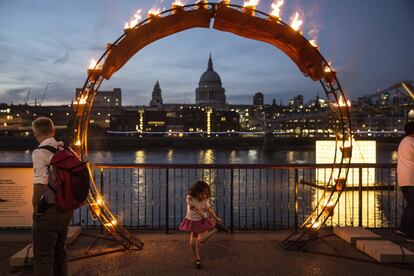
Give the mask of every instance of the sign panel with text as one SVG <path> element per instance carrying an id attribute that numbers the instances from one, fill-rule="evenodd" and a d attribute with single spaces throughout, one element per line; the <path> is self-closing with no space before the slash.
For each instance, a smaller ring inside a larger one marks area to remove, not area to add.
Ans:
<path id="1" fill-rule="evenodd" d="M 32 219 L 33 209 L 32 205 L 33 183 L 33 168 L 0 168 L 0 227 L 32 227 Z"/>

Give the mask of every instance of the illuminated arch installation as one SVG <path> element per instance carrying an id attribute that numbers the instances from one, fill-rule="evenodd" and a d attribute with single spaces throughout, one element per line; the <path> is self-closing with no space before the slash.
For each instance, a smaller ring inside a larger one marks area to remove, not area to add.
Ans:
<path id="1" fill-rule="evenodd" d="M 335 130 L 336 144 L 334 159 L 329 179 L 325 184 L 324 192 L 309 216 L 301 226 L 300 231 L 295 232 L 288 240 L 288 244 L 297 244 L 307 233 L 314 237 L 332 214 L 346 183 L 352 151 L 352 137 L 349 107 L 334 71 L 320 53 L 317 47 L 313 46 L 300 32 L 295 30 L 278 18 L 256 10 L 254 6 L 250 7 L 245 7 L 229 4 L 228 0 L 218 3 L 209 3 L 202 1 L 198 3 L 184 6 L 173 4 L 172 8 L 157 14 L 150 14 L 148 18 L 125 30 L 123 34 L 113 44 L 108 44 L 106 50 L 94 66 L 88 69 L 88 75 L 77 103 L 76 112 L 76 127 L 74 135 L 74 143 L 83 160 L 88 162 L 88 146 L 87 142 L 89 118 L 96 93 L 105 79 L 109 79 L 116 72 L 134 55 L 140 50 L 154 41 L 191 28 L 208 28 L 214 18 L 213 28 L 221 31 L 228 32 L 247 38 L 269 43 L 284 52 L 297 66 L 302 73 L 315 81 L 320 82 L 326 94 L 338 126 Z M 105 203 L 97 187 L 96 183 L 92 180 L 90 195 L 88 201 L 91 212 L 101 223 L 107 231 L 127 248 L 131 246 L 142 247 L 142 243 L 131 235 L 118 222 Z"/>

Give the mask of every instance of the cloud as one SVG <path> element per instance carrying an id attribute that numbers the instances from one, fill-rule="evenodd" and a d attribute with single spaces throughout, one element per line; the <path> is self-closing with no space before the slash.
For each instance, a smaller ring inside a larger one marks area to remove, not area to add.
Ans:
<path id="1" fill-rule="evenodd" d="M 69 53 L 67 52 L 64 54 L 65 55 L 59 58 L 54 60 L 53 63 L 54 64 L 64 64 L 68 63 L 69 59 Z"/>
<path id="2" fill-rule="evenodd" d="M 5 102 L 16 101 L 20 100 L 23 101 L 23 100 L 26 96 L 29 88 L 27 87 L 18 87 L 20 88 L 15 88 L 9 89 L 2 91 L 0 91 L 0 102 Z"/>
<path id="3" fill-rule="evenodd" d="M 70 102 L 76 87 L 81 87 L 86 78 L 86 70 L 91 58 L 99 58 L 104 52 L 106 43 L 113 41 L 123 33 L 123 23 L 129 19 L 139 7 L 145 12 L 154 4 L 152 0 L 138 1 L 76 1 L 69 3 L 41 0 L 35 1 L 0 1 L 0 24 L 7 27 L 0 29 L 0 101 L 21 101 L 29 87 L 33 87 L 33 97 L 40 97 L 47 81 L 53 81 L 45 101 Z M 165 99 L 172 102 L 194 100 L 194 90 L 197 86 L 200 75 L 205 71 L 209 52 L 212 52 L 215 70 L 220 74 L 229 102 L 251 103 L 251 98 L 256 91 L 262 91 L 267 99 L 281 97 L 286 100 L 299 93 L 312 98 L 316 93 L 323 94 L 319 85 L 304 77 L 293 62 L 274 46 L 211 29 L 201 29 L 197 28 L 176 34 L 152 43 L 140 51 L 109 81 L 105 81 L 103 86 L 110 90 L 115 86 L 122 89 L 126 104 L 148 104 L 155 81 L 159 78 Z M 313 36 L 318 31 L 318 43 L 324 56 L 332 61 L 342 85 L 351 96 L 369 93 L 405 79 L 412 79 L 413 66 L 412 49 L 414 34 L 412 11 L 413 1 L 383 1 L 378 4 L 374 1 L 329 1 L 325 0 L 311 1 L 287 1 L 282 10 L 282 18 L 289 18 L 297 8 L 305 13 L 303 32 L 307 37 L 309 30 Z M 262 11 L 270 11 L 270 1 L 261 1 L 260 6 Z M 165 6 L 171 2 L 164 1 Z"/>

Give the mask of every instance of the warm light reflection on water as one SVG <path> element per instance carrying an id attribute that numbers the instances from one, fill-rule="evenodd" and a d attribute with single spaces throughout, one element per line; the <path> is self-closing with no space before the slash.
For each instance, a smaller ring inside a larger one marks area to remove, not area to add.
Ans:
<path id="1" fill-rule="evenodd" d="M 167 158 L 168 162 L 172 162 L 174 158 L 174 150 L 170 149 L 169 149 L 167 154 Z"/>
<path id="2" fill-rule="evenodd" d="M 294 169 L 243 169 L 235 168 L 233 172 L 233 189 L 234 203 L 233 208 L 236 227 L 260 228 L 267 227 L 278 229 L 292 227 L 294 222 L 296 173 Z M 103 177 L 103 195 L 107 204 L 118 217 L 126 220 L 127 225 L 138 225 L 143 228 L 158 227 L 164 222 L 166 183 L 167 168 L 127 168 L 125 169 L 105 169 Z M 332 219 L 328 220 L 328 225 L 350 226 L 359 224 L 359 205 L 361 200 L 362 213 L 361 217 L 363 226 L 372 227 L 394 227 L 398 223 L 402 208 L 402 197 L 400 192 L 396 193 L 395 186 L 396 177 L 395 168 L 391 169 L 376 169 L 374 180 L 369 183 L 370 190 L 359 193 L 358 189 L 352 190 L 357 184 L 347 186 L 348 190 L 343 193 L 335 210 Z M 230 220 L 231 169 L 213 168 L 197 169 L 183 168 L 168 169 L 169 197 L 169 203 L 171 224 L 177 227 L 185 213 L 185 196 L 189 187 L 198 180 L 203 180 L 210 185 L 212 193 L 212 205 L 227 222 Z M 324 190 L 307 185 L 302 182 L 311 183 L 316 180 L 317 169 L 300 170 L 296 171 L 299 182 L 298 205 L 299 225 L 310 213 L 312 208 L 321 197 Z M 95 171 L 95 179 L 100 187 L 100 168 Z M 382 185 L 382 191 L 378 185 Z M 82 218 L 86 217 L 83 213 Z"/>
<path id="3" fill-rule="evenodd" d="M 398 160 L 398 156 L 397 151 L 392 151 L 391 155 L 392 153 L 391 159 L 393 163 L 396 163 Z"/>
<path id="4" fill-rule="evenodd" d="M 132 150 L 125 150 L 89 151 L 89 161 L 93 163 L 136 163 L 138 160 L 141 164 L 143 160 L 147 163 L 202 163 L 204 159 L 199 156 L 206 150 L 188 149 L 176 149 L 150 148 L 152 149 Z M 293 150 L 279 150 L 272 152 L 266 152 L 261 149 L 239 150 L 215 149 L 211 149 L 215 163 L 238 163 L 255 164 L 272 163 L 283 164 L 288 163 L 290 164 L 315 163 L 315 151 L 307 148 L 300 148 Z M 0 162 L 31 162 L 31 152 L 19 151 L 0 151 Z M 377 163 L 387 163 L 396 162 L 397 158 L 396 154 L 397 144 L 395 147 L 378 150 Z M 140 157 L 141 158 L 137 158 L 137 152 Z"/>
<path id="5" fill-rule="evenodd" d="M 229 155 L 229 163 L 239 163 L 240 159 L 239 160 L 237 152 L 236 150 L 232 150 Z"/>
<path id="6" fill-rule="evenodd" d="M 358 191 L 345 191 L 341 196 L 337 205 L 334 210 L 334 214 L 327 222 L 327 226 L 358 226 L 359 222 L 359 203 L 360 203 Z M 379 200 L 378 199 L 378 192 L 372 191 L 362 191 L 361 195 L 362 197 L 362 218 L 362 227 L 380 227 L 381 225 L 388 226 L 389 222 L 382 212 Z M 322 192 L 318 192 L 314 198 L 313 206 L 315 206 L 322 195 Z M 332 200 L 336 200 L 336 196 L 333 196 Z"/>
<path id="7" fill-rule="evenodd" d="M 253 162 L 257 161 L 257 159 L 258 151 L 254 149 L 250 149 L 248 152 L 248 156 L 251 161 Z"/>
<path id="8" fill-rule="evenodd" d="M 209 149 L 205 150 L 201 150 L 199 154 L 199 163 L 206 164 L 211 164 L 215 163 L 215 154 L 213 150 L 212 149 Z"/>
<path id="9" fill-rule="evenodd" d="M 376 150 L 376 141 L 353 141 L 351 163 L 377 163 Z M 316 164 L 329 164 L 334 162 L 335 150 L 336 145 L 336 152 L 338 155 L 336 158 L 336 163 L 339 163 L 341 159 L 341 154 L 340 145 L 333 141 L 316 141 Z M 347 183 L 351 185 L 360 183 L 360 180 L 363 186 L 373 185 L 375 181 L 375 168 L 371 168 L 367 169 L 362 169 L 361 180 L 359 179 L 360 175 L 358 169 L 350 169 L 348 175 L 348 179 Z M 325 185 L 329 179 L 332 170 L 320 169 L 317 172 L 317 183 Z M 333 172 L 333 179 L 346 178 L 346 170 L 335 169 Z M 329 184 L 333 185 L 334 181 Z"/>
<path id="10" fill-rule="evenodd" d="M 145 151 L 141 150 L 135 152 L 135 163 L 145 163 L 146 157 Z"/>
<path id="11" fill-rule="evenodd" d="M 287 159 L 290 164 L 294 159 L 294 152 L 292 151 L 288 151 L 287 155 Z"/>
<path id="12" fill-rule="evenodd" d="M 212 206 L 214 209 L 217 196 L 217 184 L 216 186 L 217 171 L 213 169 L 200 169 L 201 177 L 201 179 L 210 185 L 211 193 L 211 198 Z M 199 163 L 208 164 L 214 164 L 215 162 L 215 151 L 211 149 L 207 149 L 205 150 L 201 150 L 199 154 Z M 190 185 L 196 182 L 194 180 Z"/>
<path id="13" fill-rule="evenodd" d="M 350 169 L 348 173 L 346 186 L 348 190 L 342 193 L 337 206 L 335 207 L 333 216 L 328 221 L 328 225 L 341 226 L 350 226 L 357 225 L 361 222 L 363 227 L 376 227 L 389 224 L 387 217 L 383 215 L 383 210 L 378 198 L 380 191 L 363 191 L 360 193 L 351 189 L 357 187 L 361 184 L 363 188 L 385 185 L 383 172 L 380 178 L 377 177 L 375 168 L 364 168 L 360 169 Z M 351 163 L 377 163 L 376 148 L 376 141 L 353 141 Z M 316 163 L 325 164 L 332 163 L 334 159 L 335 146 L 337 146 L 336 152 L 339 153 L 337 160 L 341 158 L 341 153 L 340 146 L 336 145 L 335 141 L 316 141 Z M 329 178 L 332 171 L 331 169 L 316 169 L 316 183 L 323 186 L 330 184 L 334 185 L 335 179 L 346 178 L 346 170 L 333 169 L 333 179 L 328 183 Z M 316 206 L 323 195 L 323 189 L 316 190 L 312 206 Z M 332 201 L 336 201 L 340 193 L 334 192 L 332 196 Z M 329 197 L 331 192 L 327 191 L 324 196 Z M 392 175 L 388 175 L 387 178 L 392 177 Z M 359 212 L 361 207 L 362 213 Z"/>
<path id="14" fill-rule="evenodd" d="M 260 228 L 268 227 L 277 229 L 294 226 L 295 174 L 294 169 L 235 169 L 233 190 L 234 200 L 233 210 L 236 227 Z M 166 169 L 148 168 L 132 169 L 104 169 L 104 197 L 112 211 L 123 221 L 125 217 L 126 225 L 138 225 L 143 228 L 156 227 L 164 222 L 166 182 Z M 101 163 L 136 163 L 140 164 L 151 163 L 201 163 L 205 164 L 246 163 L 254 164 L 267 163 L 313 163 L 315 156 L 313 151 L 302 150 L 267 152 L 258 149 L 244 150 L 218 150 L 214 149 L 198 150 L 162 149 L 115 152 L 96 152 L 91 154 L 91 158 Z M 191 169 L 183 168 L 169 169 L 170 226 L 178 227 L 182 217 L 185 216 L 185 196 L 189 186 L 199 180 L 203 180 L 211 185 L 213 206 L 228 223 L 230 218 L 230 189 L 231 169 Z M 362 191 L 362 226 L 394 226 L 400 215 L 401 196 L 392 189 L 395 182 L 395 169 L 362 169 L 362 182 L 371 187 L 383 184 L 392 190 Z M 299 170 L 299 224 L 309 214 L 316 201 L 322 194 L 322 190 L 302 184 L 302 180 L 309 183 L 318 183 L 322 173 L 317 169 Z M 329 224 L 338 225 L 357 225 L 359 221 L 359 191 L 345 191 Z M 380 151 L 379 162 L 388 163 L 396 154 L 391 151 Z M 359 175 L 357 170 L 350 172 L 348 186 L 359 184 Z M 100 183 L 99 169 L 94 178 Z M 88 217 L 82 214 L 82 218 Z"/>

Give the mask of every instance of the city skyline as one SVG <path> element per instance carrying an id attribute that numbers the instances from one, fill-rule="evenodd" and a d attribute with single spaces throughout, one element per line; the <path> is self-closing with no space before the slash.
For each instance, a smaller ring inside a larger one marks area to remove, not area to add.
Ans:
<path id="1" fill-rule="evenodd" d="M 0 102 L 24 103 L 29 87 L 32 87 L 31 100 L 41 97 L 48 81 L 51 82 L 44 104 L 68 103 L 73 97 L 75 88 L 81 87 L 86 77 L 86 70 L 91 58 L 97 58 L 103 53 L 105 44 L 114 41 L 123 31 L 123 24 L 131 18 L 137 9 L 143 9 L 143 18 L 151 7 L 169 8 L 171 1 L 139 1 L 125 1 L 115 4 L 109 1 L 84 3 L 78 0 L 72 5 L 43 1 L 9 1 L 0 3 L 0 22 L 4 27 L 0 29 L 0 46 L 2 51 L 0 73 Z M 205 71 L 209 52 L 212 52 L 216 70 L 222 78 L 228 102 L 234 104 L 250 104 L 254 93 L 259 91 L 263 93 L 267 104 L 273 99 L 286 101 L 294 95 L 302 94 L 307 99 L 311 99 L 318 93 L 323 97 L 323 92 L 319 84 L 303 76 L 294 64 L 279 50 L 269 45 L 209 29 L 196 29 L 180 33 L 153 43 L 138 53 L 110 80 L 104 83 L 103 90 L 121 87 L 126 105 L 141 105 L 149 103 L 153 86 L 159 79 L 165 102 L 194 103 L 194 92 L 201 74 Z M 411 75 L 414 68 L 414 62 L 409 58 L 414 38 L 414 20 L 409 16 L 414 7 L 411 1 L 401 1 L 389 3 L 373 1 L 338 3 L 319 1 L 310 4 L 303 1 L 287 1 L 282 9 L 282 19 L 288 23 L 291 15 L 298 9 L 304 21 L 302 30 L 305 37 L 312 38 L 317 30 L 318 42 L 322 53 L 338 72 L 339 79 L 347 95 L 352 98 L 365 94 L 372 94 L 378 89 L 384 89 L 397 82 L 412 79 Z M 270 1 L 261 1 L 257 9 L 270 13 Z M 329 13 L 330 9 L 342 9 L 342 13 L 332 17 Z M 352 14 L 353 21 L 343 21 Z M 242 1 L 231 1 L 235 4 L 242 4 Z"/>

